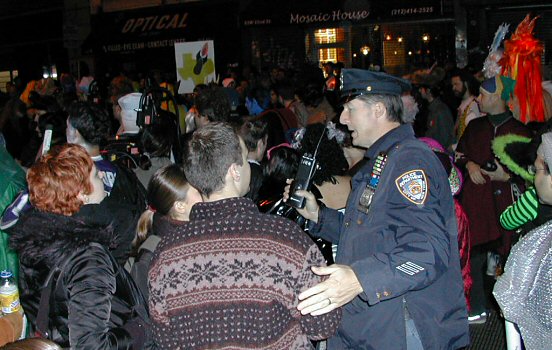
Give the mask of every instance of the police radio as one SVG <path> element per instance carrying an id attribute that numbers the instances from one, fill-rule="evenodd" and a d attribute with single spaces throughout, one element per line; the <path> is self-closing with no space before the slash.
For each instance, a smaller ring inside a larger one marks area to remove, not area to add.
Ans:
<path id="1" fill-rule="evenodd" d="M 289 206 L 299 209 L 305 208 L 306 201 L 305 197 L 296 194 L 295 191 L 300 190 L 308 190 L 311 185 L 312 179 L 317 169 L 318 164 L 316 157 L 322 139 L 325 134 L 326 128 L 324 128 L 319 140 L 315 149 L 314 155 L 304 154 L 301 159 L 298 168 L 296 176 L 290 187 L 290 196 L 287 202 Z"/>

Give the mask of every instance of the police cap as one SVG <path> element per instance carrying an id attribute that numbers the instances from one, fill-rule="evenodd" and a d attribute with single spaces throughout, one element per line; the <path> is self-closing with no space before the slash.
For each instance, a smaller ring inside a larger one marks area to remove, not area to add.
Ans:
<path id="1" fill-rule="evenodd" d="M 341 76 L 341 99 L 350 100 L 360 95 L 373 94 L 381 94 L 400 95 L 404 92 L 409 91 L 411 87 L 410 81 L 381 72 L 377 72 L 359 69 L 343 69 Z"/>

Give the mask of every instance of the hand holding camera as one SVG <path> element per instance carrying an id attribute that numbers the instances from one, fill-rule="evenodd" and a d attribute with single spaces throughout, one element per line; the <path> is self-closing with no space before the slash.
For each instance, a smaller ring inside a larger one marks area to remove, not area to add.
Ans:
<path id="1" fill-rule="evenodd" d="M 505 182 L 510 180 L 510 176 L 504 169 L 500 163 L 494 159 L 491 161 L 487 161 L 481 168 L 481 173 L 488 176 L 491 181 L 496 181 Z"/>

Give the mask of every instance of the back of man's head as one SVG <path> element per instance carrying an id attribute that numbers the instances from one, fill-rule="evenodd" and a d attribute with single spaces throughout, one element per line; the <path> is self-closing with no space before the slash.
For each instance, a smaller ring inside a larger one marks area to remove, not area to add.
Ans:
<path id="1" fill-rule="evenodd" d="M 230 125 L 225 123 L 216 122 L 210 123 L 195 131 L 186 145 L 183 160 L 183 167 L 190 184 L 198 190 L 203 195 L 208 197 L 215 192 L 222 190 L 225 185 L 227 171 L 233 163 L 242 165 L 242 151 L 238 134 Z"/>
<path id="2" fill-rule="evenodd" d="M 227 95 L 220 87 L 212 86 L 202 91 L 195 99 L 195 104 L 199 114 L 208 118 L 209 122 L 227 122 L 230 116 L 231 108 L 230 102 Z"/>
<path id="3" fill-rule="evenodd" d="M 91 145 L 100 145 L 110 136 L 110 118 L 106 110 L 95 104 L 87 102 L 82 102 L 78 101 L 70 105 L 68 109 L 68 120 L 70 125 L 79 132 L 85 142 Z"/>

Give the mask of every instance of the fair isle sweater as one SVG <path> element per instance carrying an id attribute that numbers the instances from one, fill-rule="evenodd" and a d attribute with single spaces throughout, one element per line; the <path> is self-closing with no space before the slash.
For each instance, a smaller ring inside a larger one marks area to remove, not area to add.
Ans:
<path id="1" fill-rule="evenodd" d="M 150 306 L 154 337 L 157 347 L 163 349 L 313 349 L 310 340 L 324 339 L 333 335 L 340 321 L 341 313 L 339 309 L 321 316 L 302 316 L 296 309 L 299 293 L 320 282 L 321 278 L 310 271 L 312 266 L 324 265 L 324 259 L 314 242 L 294 223 L 284 218 L 259 213 L 253 202 L 245 198 L 231 198 L 218 201 L 195 204 L 190 215 L 190 222 L 179 224 L 168 220 L 156 226 L 162 233 L 163 239 L 154 255 L 149 272 Z"/>

